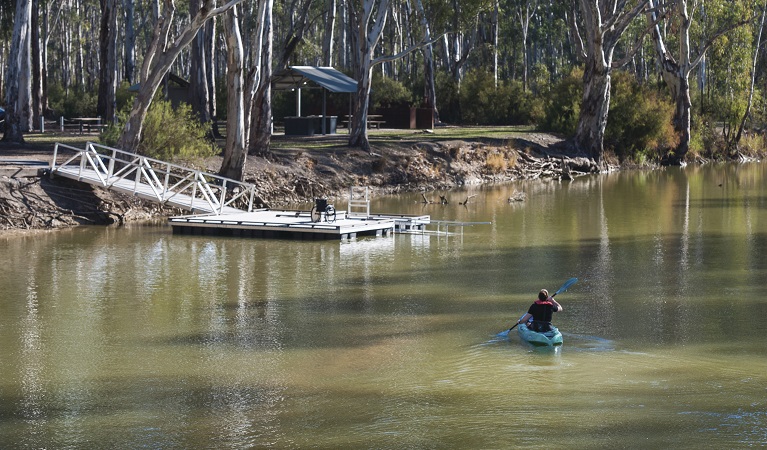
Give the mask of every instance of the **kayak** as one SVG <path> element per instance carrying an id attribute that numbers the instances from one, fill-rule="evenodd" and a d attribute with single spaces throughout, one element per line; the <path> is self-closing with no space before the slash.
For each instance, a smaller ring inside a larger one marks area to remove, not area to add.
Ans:
<path id="1" fill-rule="evenodd" d="M 517 327 L 518 333 L 521 339 L 535 346 L 550 347 L 557 346 L 561 346 L 563 343 L 562 335 L 557 328 L 552 326 L 552 330 L 545 332 L 537 332 L 529 329 L 526 324 L 521 324 Z"/>

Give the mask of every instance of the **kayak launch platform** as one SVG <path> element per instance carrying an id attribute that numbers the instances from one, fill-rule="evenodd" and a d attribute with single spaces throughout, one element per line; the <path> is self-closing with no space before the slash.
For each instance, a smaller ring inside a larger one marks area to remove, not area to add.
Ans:
<path id="1" fill-rule="evenodd" d="M 422 229 L 430 221 L 429 216 L 392 216 L 381 214 L 366 216 L 349 215 L 345 212 L 338 212 L 334 221 L 314 221 L 311 211 L 297 211 L 264 209 L 250 212 L 232 213 L 220 215 L 199 215 L 170 217 L 169 222 L 173 229 L 174 234 L 209 235 L 262 238 L 281 238 L 299 240 L 323 240 L 334 239 L 339 240 L 354 239 L 359 236 L 387 236 L 405 229 Z"/>
<path id="2" fill-rule="evenodd" d="M 255 185 L 225 178 L 212 174 L 89 142 L 83 150 L 57 142 L 49 174 L 65 177 L 188 211 L 192 214 L 175 216 L 168 219 L 174 234 L 209 235 L 306 240 L 330 239 L 340 240 L 353 239 L 359 236 L 388 236 L 394 233 L 424 233 L 449 234 L 449 227 L 461 227 L 477 224 L 446 221 L 432 221 L 429 215 L 376 214 L 370 212 L 369 188 L 365 187 L 351 187 L 346 211 L 338 211 L 324 199 L 316 199 L 314 207 L 309 211 L 259 209 L 254 207 Z M 425 230 L 429 224 L 437 224 L 437 232 Z M 72 156 L 62 156 L 66 150 Z"/>

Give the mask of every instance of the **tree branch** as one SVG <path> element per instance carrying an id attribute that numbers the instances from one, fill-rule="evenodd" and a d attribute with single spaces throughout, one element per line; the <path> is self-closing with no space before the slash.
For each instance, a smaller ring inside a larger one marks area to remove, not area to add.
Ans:
<path id="1" fill-rule="evenodd" d="M 642 46 L 645 36 L 660 23 L 660 21 L 666 17 L 671 10 L 666 8 L 660 15 L 656 15 L 652 22 L 646 27 L 635 41 L 633 46 L 622 59 L 613 62 L 611 66 L 613 68 L 621 67 L 626 64 L 633 58 L 636 53 Z M 659 11 L 659 8 L 654 8 L 645 12 L 649 14 Z"/>
<path id="2" fill-rule="evenodd" d="M 700 63 L 706 52 L 715 42 L 718 38 L 727 33 L 756 19 L 758 16 L 756 14 L 746 19 L 735 23 L 721 30 L 716 33 L 704 44 L 700 53 L 690 64 L 688 70 L 690 71 L 694 68 Z"/>

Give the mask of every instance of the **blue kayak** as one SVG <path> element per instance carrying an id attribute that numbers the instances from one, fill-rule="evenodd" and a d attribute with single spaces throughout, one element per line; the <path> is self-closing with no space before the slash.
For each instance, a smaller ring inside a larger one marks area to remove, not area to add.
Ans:
<path id="1" fill-rule="evenodd" d="M 518 333 L 521 339 L 535 346 L 548 347 L 561 346 L 563 343 L 562 335 L 557 328 L 552 326 L 550 331 L 541 333 L 529 329 L 526 324 L 521 324 L 517 327 Z"/>

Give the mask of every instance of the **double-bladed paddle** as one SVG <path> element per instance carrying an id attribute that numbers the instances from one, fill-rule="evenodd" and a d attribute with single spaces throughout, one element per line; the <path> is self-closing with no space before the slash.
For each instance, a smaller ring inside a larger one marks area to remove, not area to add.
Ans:
<path id="1" fill-rule="evenodd" d="M 566 290 L 578 281 L 578 278 L 574 277 L 568 280 L 550 297 L 554 298 L 557 294 L 565 292 Z M 517 323 L 508 330 L 511 331 L 520 323 Z M 524 313 L 520 318 L 524 317 Z"/>

